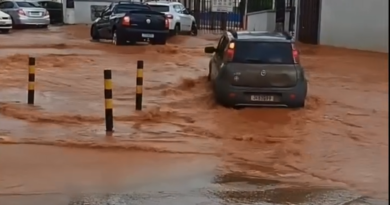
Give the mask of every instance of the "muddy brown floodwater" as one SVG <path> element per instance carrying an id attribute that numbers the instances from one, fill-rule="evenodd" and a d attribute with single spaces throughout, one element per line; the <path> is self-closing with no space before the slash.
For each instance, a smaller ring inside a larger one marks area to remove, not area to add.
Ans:
<path id="1" fill-rule="evenodd" d="M 383 54 L 327 47 L 300 45 L 301 60 L 309 80 L 309 94 L 306 108 L 298 110 L 267 108 L 227 109 L 215 104 L 206 76 L 209 57 L 203 53 L 203 47 L 216 44 L 216 36 L 202 35 L 198 37 L 181 36 L 170 39 L 167 46 L 142 45 L 115 47 L 107 42 L 93 43 L 88 40 L 88 26 L 68 26 L 64 27 L 53 27 L 48 30 L 23 30 L 0 36 L 0 205 L 49 203 L 67 204 L 68 197 L 79 194 L 132 192 L 132 196 L 95 196 L 96 200 L 111 200 L 110 204 L 252 204 L 351 204 L 355 203 L 376 204 L 388 204 L 388 56 Z M 103 69 L 113 70 L 115 130 L 113 136 L 104 136 Z M 36 105 L 26 106 L 27 60 L 29 55 L 37 58 L 36 85 Z M 144 111 L 134 112 L 136 60 L 144 60 Z"/>

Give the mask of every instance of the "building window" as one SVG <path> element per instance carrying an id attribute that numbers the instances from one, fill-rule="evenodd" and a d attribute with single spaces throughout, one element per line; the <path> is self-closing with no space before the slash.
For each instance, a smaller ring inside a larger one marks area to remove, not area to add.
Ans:
<path id="1" fill-rule="evenodd" d="M 75 8 L 74 4 L 74 0 L 66 0 L 66 8 Z"/>

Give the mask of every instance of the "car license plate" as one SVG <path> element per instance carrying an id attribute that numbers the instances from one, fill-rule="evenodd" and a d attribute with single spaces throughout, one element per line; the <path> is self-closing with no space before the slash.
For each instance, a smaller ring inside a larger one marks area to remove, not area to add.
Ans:
<path id="1" fill-rule="evenodd" d="M 39 12 L 30 12 L 30 16 L 41 16 L 41 13 Z"/>
<path id="2" fill-rule="evenodd" d="M 268 95 L 251 95 L 251 101 L 266 102 L 274 102 L 275 100 L 274 96 Z"/>
<path id="3" fill-rule="evenodd" d="M 154 34 L 142 34 L 142 37 L 145 38 L 154 38 Z"/>

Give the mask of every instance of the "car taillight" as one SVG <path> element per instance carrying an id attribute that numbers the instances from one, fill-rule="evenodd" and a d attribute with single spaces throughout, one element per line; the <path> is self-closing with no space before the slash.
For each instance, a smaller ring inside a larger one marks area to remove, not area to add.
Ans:
<path id="1" fill-rule="evenodd" d="M 169 19 L 166 18 L 165 21 L 165 28 L 168 29 L 169 29 Z"/>
<path id="2" fill-rule="evenodd" d="M 19 16 L 20 15 L 26 16 L 26 14 L 23 10 L 19 9 L 18 12 Z"/>
<path id="3" fill-rule="evenodd" d="M 225 56 L 227 61 L 232 61 L 234 56 L 234 53 L 235 43 L 230 43 L 226 51 Z"/>
<path id="4" fill-rule="evenodd" d="M 299 51 L 294 47 L 296 46 L 292 45 L 292 52 L 294 63 L 298 64 L 300 62 L 299 55 Z"/>
<path id="5" fill-rule="evenodd" d="M 126 17 L 123 17 L 122 21 L 122 25 L 126 26 L 130 26 L 130 22 L 131 20 L 129 16 L 124 16 Z"/>
<path id="6" fill-rule="evenodd" d="M 169 14 L 167 14 L 165 15 L 167 19 L 173 19 L 173 15 Z"/>

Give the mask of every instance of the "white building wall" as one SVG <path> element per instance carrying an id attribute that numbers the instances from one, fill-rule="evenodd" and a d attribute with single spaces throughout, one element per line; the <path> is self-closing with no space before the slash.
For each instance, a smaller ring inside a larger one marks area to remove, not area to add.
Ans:
<path id="1" fill-rule="evenodd" d="M 75 23 L 78 24 L 90 24 L 94 21 L 95 17 L 94 11 L 98 11 L 101 12 L 105 7 L 110 5 L 113 2 L 105 1 L 75 1 Z"/>
<path id="2" fill-rule="evenodd" d="M 321 4 L 320 27 L 320 44 L 364 50 L 383 52 L 388 52 L 389 24 L 389 0 L 322 0 Z"/>
<path id="3" fill-rule="evenodd" d="M 252 31 L 275 31 L 276 13 L 274 10 L 267 10 L 265 11 L 254 12 L 248 13 L 247 26 L 247 30 Z M 290 15 L 288 10 L 285 14 L 285 31 L 289 31 L 289 19 Z"/>
<path id="4" fill-rule="evenodd" d="M 74 11 L 72 15 L 74 16 L 72 22 L 67 22 L 65 23 L 74 24 L 90 24 L 94 21 L 95 17 L 95 13 L 100 13 L 105 7 L 110 5 L 112 2 L 116 2 L 121 0 L 75 0 L 74 3 L 75 6 Z M 69 18 L 68 16 L 66 19 Z"/>

